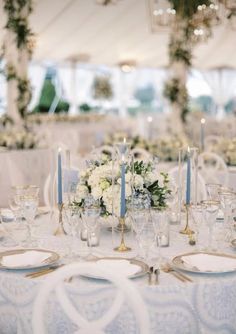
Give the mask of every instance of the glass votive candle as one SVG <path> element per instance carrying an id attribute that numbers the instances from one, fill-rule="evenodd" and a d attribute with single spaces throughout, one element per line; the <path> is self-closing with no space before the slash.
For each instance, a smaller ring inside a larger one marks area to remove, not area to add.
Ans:
<path id="1" fill-rule="evenodd" d="M 80 237 L 82 241 L 87 241 L 88 237 L 88 232 L 86 228 L 82 228 L 81 232 L 80 233 Z"/>
<path id="2" fill-rule="evenodd" d="M 91 247 L 95 247 L 99 246 L 100 242 L 100 237 L 98 229 L 97 231 L 93 232 L 88 236 L 87 241 L 87 245 Z"/>

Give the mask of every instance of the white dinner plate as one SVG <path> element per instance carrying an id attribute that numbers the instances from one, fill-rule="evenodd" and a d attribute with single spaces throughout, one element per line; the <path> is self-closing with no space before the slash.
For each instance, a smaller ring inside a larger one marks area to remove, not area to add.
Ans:
<path id="1" fill-rule="evenodd" d="M 51 265 L 58 261 L 60 257 L 57 253 L 49 250 L 41 249 L 16 249 L 0 252 L 0 269 L 7 269 L 18 270 L 31 269 L 43 267 Z"/>
<path id="2" fill-rule="evenodd" d="M 148 265 L 141 261 L 135 259 L 131 259 L 119 257 L 106 257 L 102 258 L 99 258 L 95 260 L 91 261 L 99 264 L 100 260 L 101 262 L 101 266 L 99 266 L 99 269 L 103 267 L 104 265 L 104 268 L 108 269 L 108 268 L 114 272 L 116 269 L 118 273 L 122 271 L 127 278 L 136 278 L 144 275 L 148 272 L 149 268 Z M 106 279 L 102 276 L 95 275 L 89 274 L 83 274 L 84 277 L 96 279 L 104 280 Z"/>
<path id="3" fill-rule="evenodd" d="M 172 263 L 173 267 L 186 271 L 196 273 L 212 274 L 216 274 L 232 272 L 236 271 L 236 256 L 230 254 L 226 254 L 209 252 L 194 252 L 190 253 L 187 253 L 177 256 L 172 259 Z"/>

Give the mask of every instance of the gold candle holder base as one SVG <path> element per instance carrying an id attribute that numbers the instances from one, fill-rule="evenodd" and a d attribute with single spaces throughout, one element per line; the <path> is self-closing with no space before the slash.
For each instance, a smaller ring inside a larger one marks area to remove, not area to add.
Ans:
<path id="1" fill-rule="evenodd" d="M 63 204 L 58 204 L 59 214 L 58 228 L 57 229 L 54 234 L 55 236 L 59 236 L 66 235 L 63 225 L 62 212 L 63 208 Z"/>
<path id="2" fill-rule="evenodd" d="M 119 246 L 114 248 L 114 251 L 123 252 L 131 251 L 131 248 L 126 246 L 124 240 L 124 227 L 126 226 L 125 224 L 125 220 L 122 216 L 121 218 L 120 216 L 119 223 L 121 227 L 121 242 Z"/>
<path id="3" fill-rule="evenodd" d="M 184 229 L 180 231 L 181 234 L 190 235 L 191 235 L 195 232 L 191 230 L 189 226 L 189 205 L 186 204 L 186 225 Z"/>

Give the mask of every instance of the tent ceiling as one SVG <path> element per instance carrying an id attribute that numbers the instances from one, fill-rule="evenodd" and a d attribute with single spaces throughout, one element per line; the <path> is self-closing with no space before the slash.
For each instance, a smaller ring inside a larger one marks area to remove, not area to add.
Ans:
<path id="1" fill-rule="evenodd" d="M 165 30 L 152 34 L 150 30 L 148 14 L 145 0 L 119 0 L 117 4 L 104 7 L 96 4 L 96 0 L 34 0 L 35 6 L 30 19 L 32 29 L 36 33 L 37 43 L 34 55 L 34 60 L 39 61 L 50 60 L 62 63 L 73 57 L 76 57 L 81 54 L 89 56 L 89 62 L 95 64 L 100 64 L 115 65 L 122 61 L 129 60 L 135 60 L 138 66 L 153 67 L 162 67 L 168 65 L 168 34 Z M 235 47 L 236 43 L 236 32 L 232 30 L 227 26 L 222 25 L 214 28 L 214 36 L 205 43 L 198 45 L 194 51 L 194 66 L 200 68 L 207 68 L 227 66 L 228 67 L 236 67 Z M 0 43 L 4 36 L 4 30 L 0 29 Z M 4 17 L 1 5 L 0 18 Z M 4 20 L 1 20 L 1 25 L 4 26 Z M 3 0 L 0 0 L 2 6 Z"/>

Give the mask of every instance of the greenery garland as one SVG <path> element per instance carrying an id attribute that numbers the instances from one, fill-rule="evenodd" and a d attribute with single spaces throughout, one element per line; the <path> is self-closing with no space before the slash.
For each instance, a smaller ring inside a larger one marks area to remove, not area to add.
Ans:
<path id="1" fill-rule="evenodd" d="M 33 44 L 32 39 L 34 35 L 31 30 L 29 26 L 28 16 L 32 11 L 32 0 L 4 0 L 4 10 L 7 15 L 7 22 L 5 28 L 13 32 L 15 36 L 15 40 L 18 51 L 27 50 L 29 56 L 33 55 L 32 54 L 33 48 Z M 31 90 L 31 86 L 29 80 L 25 77 L 18 75 L 16 67 L 12 64 L 8 63 L 6 66 L 4 71 L 7 81 L 15 80 L 17 83 L 17 88 L 18 92 L 17 103 L 18 111 L 22 118 L 25 118 L 30 100 L 32 95 Z M 24 10 L 27 14 L 25 16 Z M 3 51 L 3 53 L 5 49 L 5 45 Z"/>
<path id="2" fill-rule="evenodd" d="M 179 63 L 183 64 L 187 70 L 192 66 L 192 57 L 193 59 L 192 48 L 198 41 L 193 31 L 198 27 L 199 22 L 198 11 L 198 6 L 203 5 L 209 6 L 212 2 L 209 0 L 168 0 L 171 6 L 176 12 L 175 26 L 171 34 L 169 45 L 169 56 L 170 64 Z M 172 103 L 176 103 L 182 110 L 181 118 L 184 122 L 186 116 L 189 111 L 188 106 L 188 95 L 186 87 L 182 84 L 180 82 L 179 78 L 175 77 L 166 82 L 164 90 L 164 96 Z M 211 35 L 211 17 L 206 16 L 206 17 L 201 18 L 201 26 L 205 28 L 208 37 Z"/>

